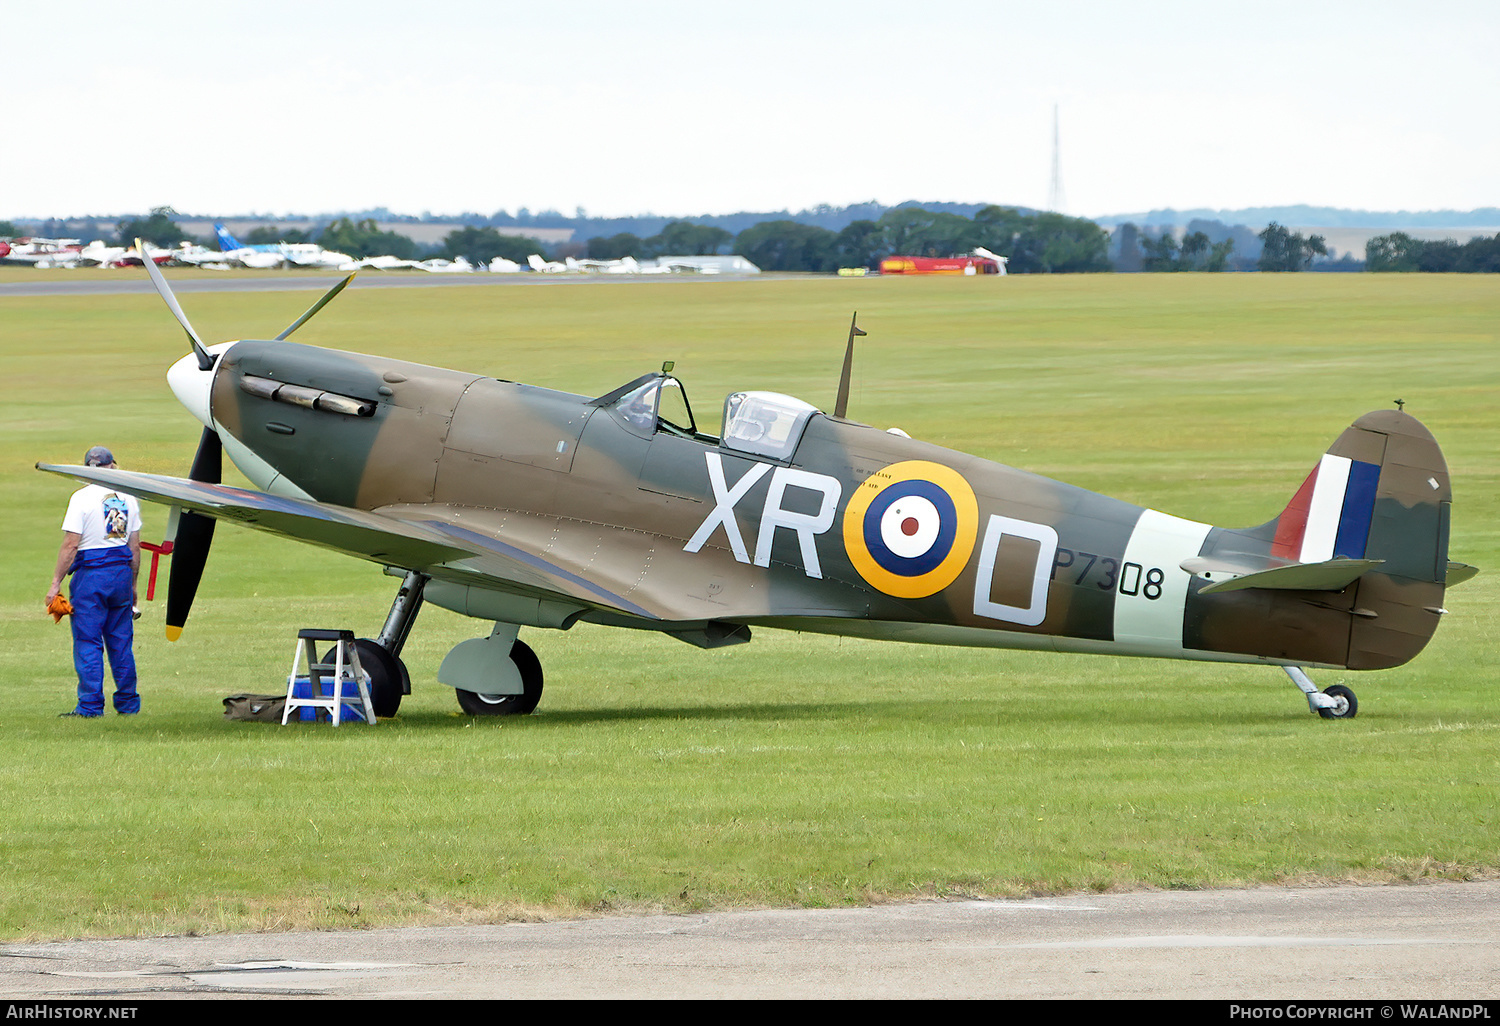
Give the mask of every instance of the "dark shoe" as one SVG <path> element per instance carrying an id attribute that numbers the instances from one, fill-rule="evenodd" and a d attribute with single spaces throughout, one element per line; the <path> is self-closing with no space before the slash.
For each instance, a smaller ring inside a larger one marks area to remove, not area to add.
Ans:
<path id="1" fill-rule="evenodd" d="M 59 718 L 98 718 L 103 714 L 87 714 L 79 712 L 75 710 L 59 714 Z"/>

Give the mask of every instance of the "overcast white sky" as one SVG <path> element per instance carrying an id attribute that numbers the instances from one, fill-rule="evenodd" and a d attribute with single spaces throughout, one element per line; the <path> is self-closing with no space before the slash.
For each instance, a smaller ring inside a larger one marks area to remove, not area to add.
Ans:
<path id="1" fill-rule="evenodd" d="M 914 199 L 1046 205 L 1051 174 L 1053 104 L 1060 108 L 1064 210 L 1087 217 L 1168 207 L 1230 208 L 1299 203 L 1382 210 L 1500 206 L 1500 3 L 1495 0 L 1263 0 L 1255 3 L 932 0 L 833 2 L 632 0 L 516 3 L 485 0 L 26 3 L 0 0 L 6 67 L 0 88 L 0 218 L 119 214 L 168 204 L 185 213 L 310 213 L 383 206 L 405 213 L 585 208 L 591 215 L 686 215 Z"/>

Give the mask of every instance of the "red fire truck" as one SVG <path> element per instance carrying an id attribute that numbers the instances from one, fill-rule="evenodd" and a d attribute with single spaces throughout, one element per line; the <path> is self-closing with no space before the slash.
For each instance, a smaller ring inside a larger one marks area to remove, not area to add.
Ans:
<path id="1" fill-rule="evenodd" d="M 947 257 L 893 256 L 881 260 L 880 274 L 916 274 L 967 275 L 1000 274 L 1004 272 L 999 262 L 992 258 L 973 255 Z"/>

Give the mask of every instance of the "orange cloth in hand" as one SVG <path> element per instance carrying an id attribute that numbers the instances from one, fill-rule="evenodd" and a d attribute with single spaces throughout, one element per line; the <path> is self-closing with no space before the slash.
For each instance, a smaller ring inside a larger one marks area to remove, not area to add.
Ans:
<path id="1" fill-rule="evenodd" d="M 59 592 L 48 605 L 47 610 L 53 617 L 55 622 L 60 622 L 63 617 L 72 613 L 73 609 L 67 597 Z"/>

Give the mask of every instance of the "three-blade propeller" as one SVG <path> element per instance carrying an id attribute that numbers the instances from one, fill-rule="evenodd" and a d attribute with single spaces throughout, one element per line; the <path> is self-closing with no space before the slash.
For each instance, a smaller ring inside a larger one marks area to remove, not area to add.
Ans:
<path id="1" fill-rule="evenodd" d="M 176 641 L 180 637 L 202 577 L 213 536 L 216 519 L 182 509 L 178 518 L 168 582 L 165 623 L 167 640 Z M 182 310 L 164 277 L 138 241 L 137 245 L 154 285 L 187 335 L 201 372 L 213 374 L 217 359 L 216 355 L 209 353 Z M 218 434 L 213 427 L 205 427 L 188 478 L 195 482 L 219 484 L 222 477 L 223 447 Z M 331 289 L 300 317 L 275 338 L 283 341 L 318 312 L 353 280 L 355 274 L 350 274 Z"/>

